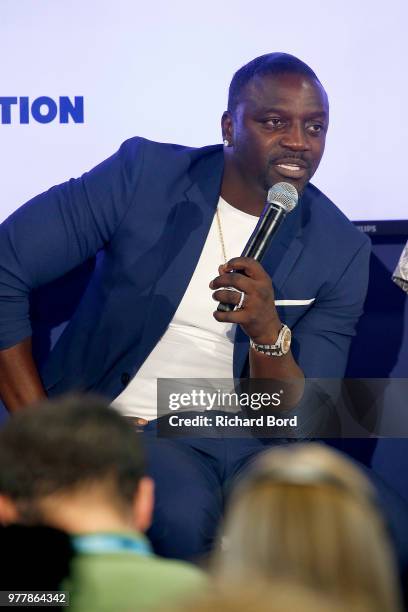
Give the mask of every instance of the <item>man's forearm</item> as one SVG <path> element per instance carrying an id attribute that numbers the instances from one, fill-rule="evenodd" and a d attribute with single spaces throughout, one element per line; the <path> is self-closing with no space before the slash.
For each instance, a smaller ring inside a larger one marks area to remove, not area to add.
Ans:
<path id="1" fill-rule="evenodd" d="M 285 355 L 274 357 L 263 354 L 251 348 L 249 354 L 251 378 L 268 378 L 280 380 L 297 379 L 304 379 L 303 371 L 299 368 L 290 351 Z"/>
<path id="2" fill-rule="evenodd" d="M 32 356 L 32 347 L 31 338 L 28 338 L 14 346 L 0 351 L 0 396 L 7 409 L 11 412 L 16 411 L 47 397 L 37 369 Z"/>
<path id="3" fill-rule="evenodd" d="M 294 359 L 290 351 L 285 355 L 273 357 L 263 354 L 251 348 L 249 353 L 250 375 L 251 379 L 267 379 L 279 383 L 279 386 L 285 389 L 284 400 L 281 406 L 282 410 L 291 409 L 299 403 L 303 395 L 305 382 L 303 373 Z"/>

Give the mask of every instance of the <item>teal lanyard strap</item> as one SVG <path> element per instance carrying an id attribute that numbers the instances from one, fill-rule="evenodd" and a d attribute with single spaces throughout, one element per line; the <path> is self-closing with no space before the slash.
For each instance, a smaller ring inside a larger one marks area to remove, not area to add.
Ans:
<path id="1" fill-rule="evenodd" d="M 127 552 L 132 552 L 141 555 L 152 555 L 151 549 L 147 542 L 141 540 L 137 540 L 131 537 L 112 534 L 96 534 L 94 535 L 80 535 L 72 537 L 73 547 L 77 553 L 88 554 L 114 553 Z"/>

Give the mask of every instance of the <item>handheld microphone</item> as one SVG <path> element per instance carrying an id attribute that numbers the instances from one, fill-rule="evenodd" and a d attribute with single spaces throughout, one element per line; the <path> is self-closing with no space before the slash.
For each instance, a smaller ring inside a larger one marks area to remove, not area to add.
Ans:
<path id="1" fill-rule="evenodd" d="M 287 214 L 293 210 L 296 206 L 298 201 L 298 192 L 294 186 L 286 182 L 278 182 L 269 189 L 267 196 L 266 204 L 259 220 L 251 236 L 242 253 L 241 257 L 250 257 L 260 262 L 272 239 L 276 233 Z M 234 310 L 235 304 L 226 304 L 220 302 L 217 308 L 218 311 L 226 312 L 230 312 Z"/>

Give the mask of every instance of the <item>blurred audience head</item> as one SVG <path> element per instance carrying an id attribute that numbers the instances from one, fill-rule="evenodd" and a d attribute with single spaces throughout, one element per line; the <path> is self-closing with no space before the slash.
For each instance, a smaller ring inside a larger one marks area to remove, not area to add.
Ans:
<path id="1" fill-rule="evenodd" d="M 400 610 L 400 600 L 395 562 L 384 523 L 376 505 L 375 493 L 369 482 L 356 466 L 342 455 L 321 444 L 308 443 L 273 449 L 262 454 L 239 483 L 231 497 L 214 562 L 214 573 L 218 580 L 226 583 L 266 579 L 288 578 L 349 603 L 369 600 L 371 610 Z"/>
<path id="2" fill-rule="evenodd" d="M 13 415 L 0 431 L 0 521 L 6 524 L 18 522 L 26 525 L 45 524 L 63 529 L 68 532 L 94 531 L 110 528 L 134 528 L 142 531 L 149 527 L 153 503 L 153 482 L 144 476 L 144 460 L 139 438 L 130 424 L 102 400 L 92 396 L 68 396 L 62 399 L 47 401 Z"/>
<path id="3" fill-rule="evenodd" d="M 59 530 L 44 526 L 32 527 L 13 525 L 0 528 L 0 548 L 3 561 L 0 576 L 0 590 L 15 591 L 55 591 L 59 590 L 64 580 L 69 577 L 71 560 L 75 557 L 70 539 L 67 534 Z"/>

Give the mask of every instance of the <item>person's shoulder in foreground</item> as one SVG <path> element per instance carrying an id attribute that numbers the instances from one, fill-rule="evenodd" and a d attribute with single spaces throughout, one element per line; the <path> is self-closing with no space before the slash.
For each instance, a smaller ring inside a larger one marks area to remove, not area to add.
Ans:
<path id="1" fill-rule="evenodd" d="M 64 586 L 71 592 L 71 604 L 73 612 L 105 612 L 128 610 L 150 610 L 164 603 L 176 604 L 185 598 L 198 593 L 205 589 L 207 585 L 205 574 L 197 567 L 181 561 L 170 559 L 165 559 L 151 553 L 147 555 L 136 555 L 129 551 L 120 553 L 78 554 L 73 563 L 71 583 Z M 135 543 L 147 544 L 143 536 L 127 533 L 125 537 L 131 537 Z"/>

